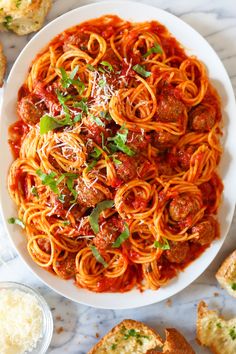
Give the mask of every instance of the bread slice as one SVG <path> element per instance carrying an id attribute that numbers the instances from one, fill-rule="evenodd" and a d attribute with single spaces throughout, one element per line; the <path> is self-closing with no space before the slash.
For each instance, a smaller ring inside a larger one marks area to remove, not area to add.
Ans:
<path id="1" fill-rule="evenodd" d="M 192 354 L 196 353 L 194 351 L 181 333 L 174 328 L 170 328 L 165 330 L 166 337 L 166 341 L 165 341 L 162 353 L 167 354 Z"/>
<path id="2" fill-rule="evenodd" d="M 197 339 L 201 345 L 209 347 L 214 354 L 236 354 L 236 318 L 233 318 L 227 321 L 220 317 L 216 311 L 209 310 L 205 302 L 201 301 L 198 306 L 197 331 Z"/>
<path id="3" fill-rule="evenodd" d="M 3 83 L 3 79 L 5 74 L 6 68 L 6 59 L 3 53 L 3 51 L 1 43 L 0 44 L 0 87 L 2 87 Z"/>
<path id="4" fill-rule="evenodd" d="M 0 13 L 0 30 L 10 30 L 14 31 L 17 35 L 24 35 L 39 30 L 42 26 L 45 18 L 51 6 L 52 0 L 1 0 Z"/>
<path id="5" fill-rule="evenodd" d="M 146 354 L 149 350 L 157 348 L 161 348 L 163 346 L 163 342 L 160 336 L 153 330 L 144 324 L 140 322 L 128 319 L 121 322 L 121 323 L 116 326 L 101 339 L 87 354 L 107 354 L 105 353 L 114 354 Z"/>
<path id="6" fill-rule="evenodd" d="M 156 354 L 160 353 L 167 354 L 195 354 L 195 353 L 189 344 L 182 335 L 175 328 L 166 329 L 166 340 L 164 344 L 161 337 L 151 328 L 140 322 L 132 320 L 124 320 L 115 327 L 98 342 L 87 354 L 108 354 L 106 353 L 115 354 Z"/>
<path id="7" fill-rule="evenodd" d="M 236 297 L 236 249 L 232 254 L 227 257 L 219 269 L 216 274 L 216 278 L 221 286 L 227 290 L 229 294 L 233 296 L 234 297 Z"/>

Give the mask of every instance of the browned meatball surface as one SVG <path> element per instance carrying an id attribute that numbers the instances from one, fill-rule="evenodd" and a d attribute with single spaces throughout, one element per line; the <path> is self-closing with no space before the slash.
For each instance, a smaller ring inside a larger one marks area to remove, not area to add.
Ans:
<path id="1" fill-rule="evenodd" d="M 104 200 L 105 196 L 104 195 L 101 191 L 97 189 L 92 186 L 86 185 L 82 180 L 78 179 L 76 182 L 76 187 L 75 187 L 78 194 L 77 198 L 77 202 L 82 206 L 89 207 L 94 207 L 95 205 L 103 200 Z"/>
<path id="2" fill-rule="evenodd" d="M 170 147 L 174 145 L 178 142 L 179 138 L 179 136 L 178 135 L 174 135 L 164 130 L 159 132 L 154 132 L 152 136 L 152 143 L 155 147 L 159 148 L 163 147 L 165 148 Z"/>
<path id="3" fill-rule="evenodd" d="M 158 105 L 157 108 L 157 120 L 164 122 L 175 122 L 182 116 L 183 116 L 185 109 L 186 109 L 184 103 L 177 98 L 175 96 L 173 92 L 168 90 L 164 90 L 159 99 Z"/>
<path id="4" fill-rule="evenodd" d="M 215 123 L 216 119 L 216 111 L 214 107 L 210 106 L 198 105 L 198 106 L 191 110 L 189 116 L 191 126 L 194 131 L 201 132 L 206 132 L 211 130 Z"/>
<path id="5" fill-rule="evenodd" d="M 108 248 L 107 247 L 113 243 L 123 230 L 124 224 L 123 220 L 118 216 L 112 216 L 112 217 L 105 221 L 100 225 L 100 230 L 93 240 L 94 245 L 100 250 L 104 250 Z"/>
<path id="6" fill-rule="evenodd" d="M 211 243 L 212 241 L 216 236 L 216 222 L 213 217 L 208 217 L 208 218 L 198 223 L 194 226 L 191 228 L 192 233 L 198 233 L 198 236 L 191 241 L 201 244 L 199 245 L 206 245 Z"/>
<path id="7" fill-rule="evenodd" d="M 137 170 L 136 172 L 137 166 L 137 160 L 133 157 L 127 155 L 121 152 L 117 152 L 119 153 L 114 154 L 115 166 L 117 175 L 119 179 L 125 182 L 126 182 L 133 179 L 137 177 Z"/>
<path id="8" fill-rule="evenodd" d="M 169 209 L 170 217 L 175 221 L 180 221 L 184 220 L 187 216 L 194 213 L 198 211 L 198 206 L 196 202 L 192 196 L 186 195 L 182 195 L 175 198 L 170 202 Z"/>
<path id="9" fill-rule="evenodd" d="M 141 133 L 129 131 L 127 137 L 127 141 L 126 145 L 127 145 L 134 151 L 141 151 L 147 149 L 148 145 L 151 140 L 150 135 L 149 135 L 146 133 L 139 132 Z"/>
<path id="10" fill-rule="evenodd" d="M 44 113 L 44 110 L 41 104 L 37 104 L 39 101 L 38 97 L 32 93 L 24 97 L 20 100 L 18 104 L 17 111 L 19 116 L 25 123 L 30 124 L 37 124 Z"/>
<path id="11" fill-rule="evenodd" d="M 177 160 L 179 165 L 182 169 L 186 171 L 187 170 L 190 168 L 190 161 L 192 156 L 196 149 L 196 147 L 192 145 L 188 146 L 186 146 L 180 149 L 177 153 Z"/>
<path id="12" fill-rule="evenodd" d="M 188 242 L 172 242 L 174 241 L 170 242 L 170 250 L 167 250 L 165 253 L 165 257 L 172 263 L 182 263 L 186 258 L 190 249 Z"/>

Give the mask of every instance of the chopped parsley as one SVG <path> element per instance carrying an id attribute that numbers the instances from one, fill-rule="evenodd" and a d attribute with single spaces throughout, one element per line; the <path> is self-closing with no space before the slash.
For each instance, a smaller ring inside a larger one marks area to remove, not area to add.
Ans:
<path id="1" fill-rule="evenodd" d="M 149 56 L 150 54 L 154 53 L 158 54 L 162 54 L 163 52 L 162 48 L 161 47 L 158 43 L 155 42 L 153 47 L 148 50 L 143 56 L 143 58 L 145 58 Z"/>
<path id="2" fill-rule="evenodd" d="M 143 77 L 146 78 L 150 76 L 151 76 L 151 72 L 145 70 L 144 67 L 138 64 L 137 64 L 131 68 L 133 69 L 133 70 Z"/>
<path id="3" fill-rule="evenodd" d="M 95 158 L 98 159 L 96 158 L 100 157 L 101 153 L 102 154 L 101 150 L 96 147 L 94 147 L 94 149 L 92 153 L 90 155 Z"/>
<path id="4" fill-rule="evenodd" d="M 25 225 L 23 221 L 18 218 L 12 217 L 8 219 L 8 223 L 11 224 L 16 224 L 20 226 L 24 229 L 25 227 Z"/>
<path id="5" fill-rule="evenodd" d="M 97 246 L 91 245 L 90 244 L 90 248 L 91 250 L 93 255 L 99 263 L 101 263 L 105 268 L 109 265 L 107 263 L 101 255 L 96 247 Z"/>
<path id="6" fill-rule="evenodd" d="M 135 154 L 135 152 L 126 145 L 127 137 L 128 133 L 128 129 L 124 128 L 121 128 L 114 137 L 110 138 L 108 138 L 109 141 L 113 141 L 115 143 L 113 144 L 109 144 L 109 146 L 113 152 L 119 150 L 123 152 L 129 156 L 134 156 Z"/>
<path id="7" fill-rule="evenodd" d="M 112 245 L 112 248 L 119 248 L 123 242 L 129 238 L 130 232 L 127 224 L 125 224 L 125 230 L 120 234 L 116 240 Z"/>
<path id="8" fill-rule="evenodd" d="M 117 344 L 113 343 L 111 346 L 111 350 L 115 350 L 117 348 Z"/>
<path id="9" fill-rule="evenodd" d="M 121 330 L 121 332 L 124 336 L 124 339 L 127 340 L 131 337 L 135 337 L 137 341 L 138 344 L 142 345 L 143 343 L 141 339 L 141 338 L 145 338 L 149 339 L 149 337 L 145 335 L 140 334 L 139 332 L 134 329 L 131 329 L 127 330 L 124 326 Z"/>
<path id="10" fill-rule="evenodd" d="M 114 204 L 114 201 L 112 200 L 105 200 L 101 202 L 97 204 L 97 205 L 93 210 L 89 217 L 89 222 L 91 227 L 95 234 L 97 234 L 99 231 L 99 227 L 98 220 L 101 213 L 103 211 L 109 208 L 112 208 Z"/>
<path id="11" fill-rule="evenodd" d="M 5 16 L 3 24 L 5 27 L 5 28 L 10 29 L 10 25 L 13 19 L 12 16 L 8 15 L 9 16 Z"/>
<path id="12" fill-rule="evenodd" d="M 109 71 L 114 71 L 113 67 L 110 63 L 106 61 L 102 61 L 100 64 L 108 68 Z"/>
<path id="13" fill-rule="evenodd" d="M 236 283 L 232 283 L 231 286 L 232 290 L 234 290 L 235 292 L 236 288 Z"/>
<path id="14" fill-rule="evenodd" d="M 19 8 L 21 4 L 22 0 L 16 0 L 16 7 Z"/>
<path id="15" fill-rule="evenodd" d="M 159 248 L 163 250 L 169 250 L 170 248 L 170 246 L 168 240 L 164 238 L 161 239 L 165 242 L 164 243 L 158 242 L 160 241 L 155 241 L 154 243 L 154 247 L 157 248 Z"/>
<path id="16" fill-rule="evenodd" d="M 222 326 L 220 322 L 219 322 L 217 324 L 216 322 L 216 326 L 219 328 L 222 328 Z"/>
<path id="17" fill-rule="evenodd" d="M 235 340 L 236 338 L 236 332 L 234 327 L 230 329 L 229 334 L 232 340 Z"/>

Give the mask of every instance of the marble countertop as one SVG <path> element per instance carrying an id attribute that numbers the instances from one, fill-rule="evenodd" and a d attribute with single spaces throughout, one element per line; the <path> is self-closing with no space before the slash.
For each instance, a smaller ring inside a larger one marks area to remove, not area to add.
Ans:
<path id="1" fill-rule="evenodd" d="M 52 291 L 33 275 L 16 253 L 10 244 L 0 218 L 0 281 L 18 281 L 32 286 L 40 291 L 44 295 L 50 306 L 53 314 L 55 327 L 53 338 L 48 353 L 53 354 L 85 354 L 98 339 L 97 338 L 105 334 L 110 328 L 126 318 L 141 320 L 159 330 L 162 335 L 164 327 L 176 327 L 183 333 L 198 353 L 210 353 L 206 350 L 199 347 L 195 340 L 196 307 L 200 299 L 204 299 L 208 304 L 219 309 L 222 314 L 229 317 L 236 314 L 236 300 L 228 296 L 226 292 L 220 289 L 214 277 L 215 272 L 221 262 L 235 247 L 236 219 L 235 215 L 229 234 L 222 249 L 212 264 L 197 280 L 184 290 L 167 301 L 134 310 L 125 310 L 117 311 L 96 309 L 74 303 L 66 299 Z M 216 51 L 223 62 L 236 92 L 236 8 L 234 0 L 180 0 L 143 0 L 142 2 L 162 8 L 176 15 L 189 24 L 205 37 Z M 11 33 L 0 33 L 0 39 L 3 43 L 8 62 L 8 73 L 12 64 L 31 36 L 18 37 Z M 76 0 L 54 0 L 53 6 L 48 16 L 48 22 L 71 9 L 96 1 Z"/>

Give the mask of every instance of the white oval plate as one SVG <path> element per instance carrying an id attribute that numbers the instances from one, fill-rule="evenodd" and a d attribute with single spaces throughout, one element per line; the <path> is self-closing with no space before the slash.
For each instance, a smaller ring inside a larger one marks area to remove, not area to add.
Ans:
<path id="1" fill-rule="evenodd" d="M 179 292 L 196 279 L 208 266 L 215 257 L 223 243 L 229 229 L 233 215 L 236 197 L 236 188 L 233 188 L 236 180 L 236 140 L 235 136 L 236 128 L 236 108 L 233 90 L 226 71 L 218 56 L 206 41 L 195 30 L 178 18 L 169 13 L 157 8 L 133 2 L 109 1 L 81 7 L 65 14 L 50 23 L 38 33 L 34 37 L 23 50 L 13 66 L 4 89 L 3 101 L 1 113 L 0 139 L 1 143 L 0 169 L 0 199 L 2 207 L 2 213 L 9 236 L 19 254 L 35 274 L 50 287 L 67 298 L 80 303 L 100 308 L 121 309 L 138 307 L 161 301 Z M 224 155 L 221 160 L 220 171 L 224 184 L 223 200 L 218 215 L 221 228 L 221 238 L 213 243 L 209 249 L 166 286 L 157 291 L 146 291 L 141 294 L 137 289 L 127 293 L 93 293 L 75 286 L 72 281 L 67 281 L 60 279 L 41 268 L 34 263 L 28 254 L 24 235 L 20 235 L 19 227 L 7 224 L 6 220 L 16 214 L 16 209 L 7 192 L 6 182 L 9 167 L 12 161 L 12 157 L 8 143 L 8 126 L 16 120 L 16 103 L 18 90 L 24 81 L 31 63 L 36 54 L 55 36 L 64 30 L 81 22 L 101 16 L 107 14 L 115 14 L 127 20 L 134 21 L 143 21 L 156 20 L 165 25 L 174 36 L 185 48 L 188 54 L 194 54 L 206 64 L 210 78 L 217 89 L 222 99 L 222 107 L 224 119 Z"/>

